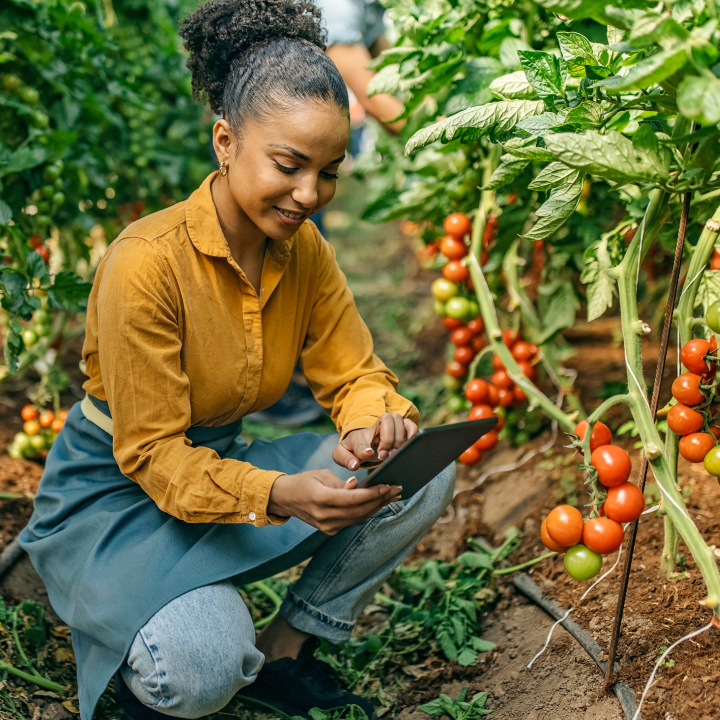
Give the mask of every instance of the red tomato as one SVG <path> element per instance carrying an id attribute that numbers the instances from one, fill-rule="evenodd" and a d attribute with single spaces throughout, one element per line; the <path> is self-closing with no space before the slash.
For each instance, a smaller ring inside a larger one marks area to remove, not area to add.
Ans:
<path id="1" fill-rule="evenodd" d="M 480 438 L 473 446 L 482 452 L 486 452 L 495 448 L 498 442 L 498 433 L 496 429 L 493 429 Z"/>
<path id="2" fill-rule="evenodd" d="M 468 420 L 476 420 L 490 418 L 494 417 L 498 419 L 498 422 L 494 428 L 498 433 L 504 425 L 504 419 L 500 416 L 494 413 L 492 408 L 487 404 L 481 404 L 479 405 L 475 405 L 471 410 L 468 416 Z"/>
<path id="3" fill-rule="evenodd" d="M 532 346 L 528 343 L 521 340 L 514 344 L 511 350 L 513 357 L 518 361 L 528 361 L 533 357 Z"/>
<path id="4" fill-rule="evenodd" d="M 39 421 L 41 427 L 45 428 L 49 428 L 52 424 L 55 419 L 55 414 L 51 411 L 46 411 L 40 414 Z"/>
<path id="5" fill-rule="evenodd" d="M 42 258 L 45 264 L 48 264 L 50 259 L 50 250 L 44 245 L 42 245 L 35 249 L 35 250 Z"/>
<path id="6" fill-rule="evenodd" d="M 591 452 L 597 448 L 604 445 L 610 445 L 612 441 L 612 433 L 606 425 L 598 420 L 594 425 L 590 440 L 590 448 Z M 584 440 L 588 425 L 587 421 L 583 420 L 574 428 L 574 434 L 578 436 L 581 441 Z"/>
<path id="7" fill-rule="evenodd" d="M 488 393 L 487 404 L 493 407 L 497 407 L 499 403 L 499 398 L 498 389 L 495 385 L 489 384 L 488 389 Z"/>
<path id="8" fill-rule="evenodd" d="M 680 403 L 691 406 L 701 404 L 704 398 L 703 392 L 700 390 L 699 385 L 702 380 L 702 376 L 691 372 L 686 372 L 677 377 L 673 382 L 672 387 L 672 395 Z"/>
<path id="9" fill-rule="evenodd" d="M 512 404 L 514 397 L 512 391 L 508 389 L 504 388 L 499 388 L 498 393 L 499 405 L 502 407 L 508 407 Z"/>
<path id="10" fill-rule="evenodd" d="M 618 550 L 622 544 L 624 539 L 624 531 L 621 524 L 609 518 L 592 518 L 585 522 L 583 529 L 582 543 L 595 552 L 602 555 L 610 554 Z"/>
<path id="11" fill-rule="evenodd" d="M 461 238 L 471 232 L 472 228 L 470 219 L 463 213 L 456 212 L 451 214 L 445 218 L 443 225 L 445 232 L 456 238 Z"/>
<path id="12" fill-rule="evenodd" d="M 569 505 L 562 505 L 553 509 L 546 518 L 548 534 L 553 541 L 564 547 L 569 547 L 580 543 L 583 531 L 583 519 L 582 515 L 578 509 Z"/>
<path id="13" fill-rule="evenodd" d="M 631 461 L 627 452 L 618 446 L 610 445 L 604 445 L 597 448 L 591 455 L 591 465 L 597 469 L 599 482 L 606 487 L 613 487 L 626 482 L 630 474 L 632 467 Z"/>
<path id="14" fill-rule="evenodd" d="M 422 264 L 432 260 L 432 259 L 436 257 L 439 251 L 438 246 L 434 243 L 425 245 L 416 252 L 416 256 L 419 262 Z"/>
<path id="15" fill-rule="evenodd" d="M 704 419 L 702 414 L 683 404 L 677 404 L 670 409 L 667 416 L 667 422 L 670 429 L 678 435 L 687 435 L 699 431 L 703 424 Z"/>
<path id="16" fill-rule="evenodd" d="M 512 380 L 506 370 L 497 370 L 492 376 L 491 380 L 492 384 L 493 384 L 499 388 L 511 389 L 514 385 Z"/>
<path id="17" fill-rule="evenodd" d="M 498 355 L 493 355 L 492 362 L 493 367 L 497 370 L 503 370 L 506 368 L 505 367 L 501 359 Z"/>
<path id="18" fill-rule="evenodd" d="M 453 330 L 450 339 L 452 344 L 458 347 L 468 345 L 473 338 L 473 334 L 468 327 L 463 326 Z"/>
<path id="19" fill-rule="evenodd" d="M 603 507 L 608 518 L 620 523 L 632 522 L 638 519 L 643 512 L 645 503 L 643 494 L 638 487 L 631 483 L 627 482 L 620 485 L 610 488 Z"/>
<path id="20" fill-rule="evenodd" d="M 720 270 L 720 257 L 716 256 L 715 256 L 711 259 L 710 264 L 710 266 L 712 270 Z"/>
<path id="21" fill-rule="evenodd" d="M 693 463 L 699 463 L 703 461 L 708 452 L 715 447 L 715 440 L 713 435 L 703 432 L 697 432 L 681 437 L 679 443 L 679 451 L 682 457 Z"/>
<path id="22" fill-rule="evenodd" d="M 462 463 L 469 466 L 474 465 L 478 463 L 482 460 L 482 453 L 474 446 L 472 446 L 462 453 L 458 459 Z"/>
<path id="23" fill-rule="evenodd" d="M 537 356 L 539 351 L 539 347 L 536 345 L 532 344 L 530 345 L 531 355 L 533 358 Z"/>
<path id="24" fill-rule="evenodd" d="M 54 420 L 51 426 L 51 428 L 54 432 L 59 433 L 62 429 L 64 425 L 64 420 L 58 418 L 58 419 Z"/>
<path id="25" fill-rule="evenodd" d="M 462 240 L 449 235 L 442 238 L 439 243 L 439 248 L 441 253 L 450 260 L 459 260 L 467 255 L 469 251 L 468 248 Z"/>
<path id="26" fill-rule="evenodd" d="M 540 535 L 542 543 L 550 550 L 559 553 L 565 552 L 566 548 L 560 545 L 553 540 L 549 535 L 547 531 L 547 518 L 545 518 L 541 524 Z"/>
<path id="27" fill-rule="evenodd" d="M 459 283 L 462 282 L 469 277 L 469 269 L 459 260 L 451 260 L 443 268 L 442 273 L 445 278 L 453 282 Z"/>
<path id="28" fill-rule="evenodd" d="M 36 249 L 38 248 L 43 244 L 39 234 L 35 234 L 30 237 L 28 242 L 31 248 Z"/>
<path id="29" fill-rule="evenodd" d="M 707 340 L 701 339 L 694 339 L 685 344 L 681 351 L 681 363 L 690 371 L 702 375 L 707 373 L 711 370 L 708 365 L 703 359 L 710 348 L 710 344 Z"/>
<path id="30" fill-rule="evenodd" d="M 475 335 L 472 339 L 470 344 L 473 349 L 476 353 L 480 352 L 485 346 L 485 340 L 479 335 Z"/>
<path id="31" fill-rule="evenodd" d="M 495 216 L 490 216 L 487 221 L 483 233 L 483 239 L 482 237 L 484 247 L 489 247 L 489 246 L 494 238 L 497 230 L 497 222 L 494 217 Z"/>
<path id="32" fill-rule="evenodd" d="M 527 401 L 527 396 L 523 389 L 519 386 L 515 386 L 512 391 L 514 399 L 520 402 L 523 402 Z"/>
<path id="33" fill-rule="evenodd" d="M 462 321 L 456 318 L 444 317 L 442 321 L 445 328 L 451 331 L 462 327 L 463 325 Z"/>
<path id="34" fill-rule="evenodd" d="M 467 367 L 454 360 L 446 365 L 446 374 L 458 379 L 462 378 L 466 375 L 467 371 Z"/>
<path id="35" fill-rule="evenodd" d="M 481 317 L 477 317 L 466 324 L 470 330 L 476 335 L 482 333 L 484 329 L 484 323 Z"/>
<path id="36" fill-rule="evenodd" d="M 537 377 L 537 371 L 535 367 L 528 362 L 520 360 L 518 364 L 521 370 L 526 377 L 534 381 Z"/>
<path id="37" fill-rule="evenodd" d="M 22 408 L 21 412 L 21 416 L 24 421 L 36 420 L 39 416 L 37 409 L 33 405 L 29 404 Z"/>
<path id="38" fill-rule="evenodd" d="M 485 380 L 476 378 L 469 382 L 465 390 L 465 397 L 474 405 L 480 405 L 484 403 L 487 398 L 488 392 L 488 384 Z"/>
<path id="39" fill-rule="evenodd" d="M 454 360 L 464 365 L 469 365 L 472 361 L 475 355 L 475 353 L 471 347 L 467 346 L 461 346 L 456 349 L 454 356 Z"/>
<path id="40" fill-rule="evenodd" d="M 506 330 L 502 332 L 502 338 L 504 343 L 508 348 L 512 348 L 514 344 L 518 341 L 522 339 L 521 334 L 516 330 Z"/>
<path id="41" fill-rule="evenodd" d="M 710 430 L 715 437 L 716 438 L 720 438 L 720 427 L 714 426 L 715 425 L 710 425 Z"/>

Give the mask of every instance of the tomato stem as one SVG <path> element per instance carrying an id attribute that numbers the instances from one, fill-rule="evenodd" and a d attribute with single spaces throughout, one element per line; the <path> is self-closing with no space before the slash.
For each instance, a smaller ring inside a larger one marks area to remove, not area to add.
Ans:
<path id="1" fill-rule="evenodd" d="M 518 571 L 536 564 L 549 558 L 557 555 L 557 552 L 552 551 L 515 566 L 493 571 L 493 575 L 506 575 Z"/>

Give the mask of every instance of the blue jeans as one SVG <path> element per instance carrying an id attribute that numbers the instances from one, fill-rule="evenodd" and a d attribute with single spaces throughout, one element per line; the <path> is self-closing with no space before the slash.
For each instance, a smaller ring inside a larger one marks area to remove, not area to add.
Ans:
<path id="1" fill-rule="evenodd" d="M 237 591 L 228 580 L 193 590 L 173 600 L 154 615 L 136 635 L 121 673 L 130 690 L 146 705 L 159 712 L 173 717 L 196 718 L 218 711 L 243 687 L 253 682 L 264 662 L 264 655 L 255 648 L 255 633 L 250 614 Z M 392 503 L 367 521 L 344 529 L 324 542 L 314 554 L 299 580 L 292 586 L 279 613 L 296 629 L 340 644 L 350 637 L 356 619 L 391 572 L 403 561 L 448 505 L 454 489 L 455 469 L 452 464 L 409 500 Z"/>

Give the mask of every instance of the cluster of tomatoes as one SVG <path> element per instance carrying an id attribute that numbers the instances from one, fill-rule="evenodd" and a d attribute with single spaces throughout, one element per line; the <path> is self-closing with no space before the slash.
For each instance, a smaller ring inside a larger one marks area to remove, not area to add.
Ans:
<path id="1" fill-rule="evenodd" d="M 720 434 L 720 428 L 712 424 L 712 415 L 718 410 L 710 402 L 710 393 L 715 375 L 715 369 L 717 342 L 714 337 L 709 341 L 700 338 L 691 340 L 682 347 L 681 354 L 681 362 L 688 371 L 678 376 L 672 384 L 672 394 L 676 403 L 671 406 L 667 414 L 667 426 L 679 437 L 679 451 L 683 458 L 693 463 L 703 462 L 707 472 L 720 478 L 720 447 L 716 447 L 716 439 Z M 706 320 L 714 321 L 716 314 L 718 322 L 714 323 L 720 330 L 720 303 L 716 303 L 718 308 L 710 307 Z"/>
<path id="2" fill-rule="evenodd" d="M 53 444 L 57 436 L 62 429 L 67 415 L 67 411 L 62 411 L 56 416 L 54 412 L 47 410 L 43 411 L 39 410 L 33 405 L 27 405 L 22 408 L 21 415 L 24 422 L 22 432 L 17 433 L 8 449 L 8 454 L 14 458 L 32 458 L 45 455 Z"/>
<path id="3" fill-rule="evenodd" d="M 597 509 L 598 516 L 584 520 L 579 510 L 571 505 L 562 505 L 553 509 L 543 521 L 540 533 L 542 542 L 548 549 L 565 554 L 564 563 L 568 574 L 576 580 L 588 580 L 600 572 L 602 565 L 602 556 L 615 552 L 621 547 L 624 537 L 623 524 L 636 521 L 642 514 L 645 504 L 643 492 L 628 480 L 633 466 L 626 450 L 612 444 L 612 435 L 608 427 L 601 422 L 596 422 L 593 427 L 589 442 L 591 453 L 590 464 L 597 472 L 598 480 L 607 492 L 603 505 Z M 588 421 L 583 421 L 575 427 L 575 434 L 583 441 L 588 428 Z"/>
<path id="4" fill-rule="evenodd" d="M 479 378 L 471 380 L 465 388 L 465 399 L 473 405 L 468 416 L 468 420 L 477 420 L 492 417 L 498 417 L 497 427 L 482 437 L 462 454 L 459 459 L 463 464 L 474 465 L 482 461 L 483 453 L 492 449 L 496 446 L 499 434 L 503 429 L 505 422 L 502 412 L 514 404 L 526 402 L 527 397 L 522 389 L 514 383 L 498 355 L 493 355 L 493 365 L 495 370 L 489 381 Z M 516 331 L 507 330 L 502 333 L 503 341 L 509 349 L 526 377 L 532 381 L 537 380 L 537 371 L 534 363 L 538 361 L 538 346 L 525 342 Z M 497 412 L 500 407 L 503 411 Z"/>

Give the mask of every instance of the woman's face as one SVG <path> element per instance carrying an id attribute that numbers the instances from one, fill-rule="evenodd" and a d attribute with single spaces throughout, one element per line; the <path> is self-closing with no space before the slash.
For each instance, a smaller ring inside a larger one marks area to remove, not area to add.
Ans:
<path id="1" fill-rule="evenodd" d="M 218 160 L 228 165 L 228 174 L 216 180 L 227 181 L 227 189 L 237 205 L 241 216 L 245 216 L 266 236 L 279 240 L 290 238 L 307 218 L 330 201 L 335 193 L 338 168 L 344 157 L 349 138 L 349 120 L 347 113 L 332 103 L 304 103 L 288 108 L 287 112 L 277 113 L 271 118 L 246 123 L 239 138 L 230 128 L 226 120 L 217 120 L 213 132 L 213 141 Z"/>

